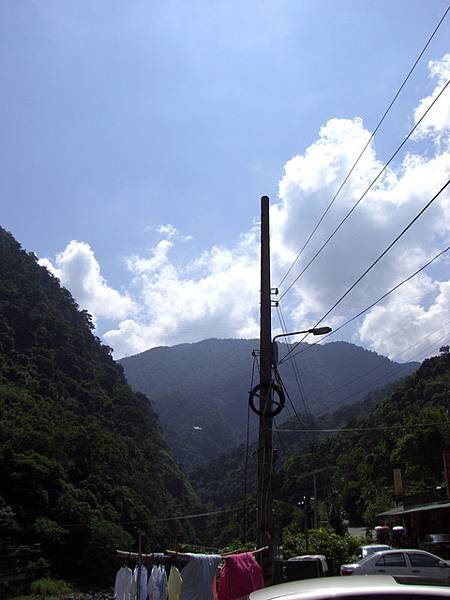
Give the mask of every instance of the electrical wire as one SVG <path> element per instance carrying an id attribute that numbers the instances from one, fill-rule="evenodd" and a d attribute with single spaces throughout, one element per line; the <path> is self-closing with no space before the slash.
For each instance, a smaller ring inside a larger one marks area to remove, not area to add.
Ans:
<path id="1" fill-rule="evenodd" d="M 406 370 L 409 365 L 407 364 L 403 364 L 401 365 L 397 365 L 396 368 L 387 372 L 382 376 L 377 378 L 373 382 L 341 399 L 339 409 L 350 399 L 365 392 L 367 393 L 379 386 L 375 385 L 382 381 L 385 377 L 394 373 L 398 374 L 400 380 L 401 376 L 400 373 Z M 422 349 L 411 358 L 411 360 L 422 362 L 419 358 L 422 356 L 422 361 L 428 354 L 428 350 L 433 347 L 436 348 L 436 342 L 433 343 Z M 443 340 L 448 338 L 448 334 L 446 331 L 440 338 L 439 347 Z M 380 367 L 378 366 L 372 370 L 374 370 Z M 356 378 L 354 381 L 360 378 Z"/>
<path id="2" fill-rule="evenodd" d="M 314 326 L 314 328 L 318 326 L 342 301 L 360 282 L 376 265 L 390 250 L 413 225 L 431 205 L 447 187 L 450 182 L 450 178 L 409 223 L 384 250 L 365 270 L 347 290 L 319 320 Z M 285 360 L 290 353 L 305 339 L 308 334 L 305 335 L 283 358 L 281 362 Z M 448 248 L 440 252 L 440 255 L 448 250 Z"/>
<path id="3" fill-rule="evenodd" d="M 280 288 L 312 238 L 346 183 L 368 147 L 374 138 L 390 110 L 400 94 L 403 88 L 409 79 L 415 68 L 430 44 L 450 9 L 450 6 L 448 6 L 431 35 L 429 37 L 425 45 L 417 57 L 393 98 L 382 116 L 373 132 L 358 156 L 324 212 L 317 223 L 281 281 L 278 286 Z"/>
<path id="4" fill-rule="evenodd" d="M 244 467 L 244 490 L 243 494 L 244 498 L 244 540 L 247 544 L 248 523 L 247 512 L 248 486 L 248 467 L 249 455 L 250 433 L 250 407 L 251 406 L 247 405 L 247 416 L 246 439 L 246 445 Z M 255 366 L 257 362 L 257 358 L 254 354 L 252 369 L 250 386 L 250 390 L 253 389 Z"/>
<path id="5" fill-rule="evenodd" d="M 385 363 L 381 363 L 356 377 L 351 380 L 346 382 L 317 398 L 316 401 L 317 402 L 343 389 L 364 378 L 383 367 Z M 401 371 L 408 367 L 408 363 L 394 365 L 396 367 L 384 373 L 382 379 L 397 371 Z M 442 326 L 425 336 L 418 341 L 411 345 L 406 350 L 394 356 L 394 358 L 409 350 L 416 345 L 442 328 Z M 418 353 L 409 359 L 409 362 L 416 360 L 416 356 L 420 356 L 428 349 L 435 346 L 435 342 L 426 347 L 421 349 Z M 366 388 L 364 388 L 347 397 L 346 399 L 354 395 L 358 394 Z M 447 331 L 438 339 L 442 339 L 448 336 Z M 443 326 L 447 325 L 450 321 L 448 321 Z M 373 387 L 371 383 L 369 387 Z"/>
<path id="6" fill-rule="evenodd" d="M 277 434 L 279 444 L 282 451 L 284 457 L 287 457 L 287 452 L 284 446 L 284 444 L 280 435 L 278 431 L 278 427 L 276 421 L 274 416 L 273 421 L 274 428 Z"/>
<path id="7" fill-rule="evenodd" d="M 216 510 L 207 512 L 184 515 L 169 517 L 165 518 L 151 519 L 152 522 L 163 522 L 183 520 L 193 519 L 225 513 L 238 512 L 242 510 L 242 507 L 235 507 L 233 508 Z M 138 525 L 143 523 L 147 518 L 140 519 L 123 521 L 124 520 L 114 521 L 115 524 L 122 525 L 131 525 L 135 524 Z M 57 523 L 63 527 L 68 527 L 80 525 L 77 521 L 70 523 Z M 21 514 L 20 517 L 26 519 L 39 514 L 39 513 L 33 514 Z M 58 510 L 47 511 L 53 513 L 61 513 L 64 511 Z"/>
<path id="8" fill-rule="evenodd" d="M 332 332 L 321 337 L 321 339 L 311 344 L 308 344 L 304 349 L 300 350 L 292 355 L 294 357 L 310 349 L 325 339 L 335 334 L 343 328 L 361 316 L 399 288 L 433 263 L 445 253 L 450 250 L 450 245 L 437 254 L 420 268 L 412 274 L 397 284 L 375 301 L 352 317 L 333 330 Z M 305 339 L 306 335 L 300 342 L 280 360 L 278 364 L 282 364 L 292 350 L 294 350 Z"/>
<path id="9" fill-rule="evenodd" d="M 439 421 L 441 422 L 433 422 L 410 425 L 384 426 L 365 427 L 357 428 L 335 428 L 311 429 L 305 431 L 311 431 L 327 433 L 346 433 L 359 432 L 376 431 L 387 430 L 410 429 L 415 429 L 424 428 L 432 426 L 449 426 L 446 422 Z M 305 430 L 282 428 L 278 430 L 281 433 L 289 432 L 290 433 L 304 433 Z"/>
<path id="10" fill-rule="evenodd" d="M 301 383 L 300 372 L 296 361 L 292 360 L 291 362 L 294 375 L 298 388 L 300 397 L 302 401 L 306 414 L 309 418 L 312 414 L 311 407 L 307 396 Z M 286 321 L 279 305 L 276 308 L 278 317 L 282 331 L 284 335 L 288 349 L 291 349 L 290 336 L 286 336 L 287 332 Z"/>
<path id="11" fill-rule="evenodd" d="M 443 87 L 420 118 L 416 123 L 379 172 L 356 202 L 321 246 L 298 275 L 291 283 L 279 298 L 280 302 L 294 285 L 312 264 L 350 216 L 384 172 L 406 143 L 436 102 L 447 88 L 450 83 L 450 79 Z"/>

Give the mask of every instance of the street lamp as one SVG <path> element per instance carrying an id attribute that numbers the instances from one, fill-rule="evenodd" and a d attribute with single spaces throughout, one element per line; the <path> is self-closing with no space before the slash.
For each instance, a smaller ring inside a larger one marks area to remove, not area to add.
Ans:
<path id="1" fill-rule="evenodd" d="M 314 335 L 322 335 L 330 333 L 332 330 L 332 328 L 328 326 L 324 326 L 324 327 L 313 328 L 306 330 L 293 332 L 289 333 L 285 333 L 277 335 L 272 339 L 274 343 L 276 339 L 280 337 L 289 337 L 289 336 L 301 334 L 306 333 L 311 333 Z"/>
<path id="2" fill-rule="evenodd" d="M 316 336 L 331 333 L 332 328 L 328 326 L 321 327 L 313 328 L 306 330 L 287 333 L 279 334 L 274 337 L 272 341 L 272 363 L 276 365 L 278 362 L 278 348 L 277 344 L 276 339 L 282 337 L 288 337 L 294 335 L 302 334 L 306 333 L 310 333 Z"/>

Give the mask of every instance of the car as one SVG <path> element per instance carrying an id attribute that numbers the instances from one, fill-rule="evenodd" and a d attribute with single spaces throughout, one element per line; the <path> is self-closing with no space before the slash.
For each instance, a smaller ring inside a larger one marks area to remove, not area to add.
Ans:
<path id="1" fill-rule="evenodd" d="M 450 559 L 450 534 L 446 533 L 438 533 L 434 534 L 429 534 L 425 535 L 423 539 L 419 545 L 419 548 L 432 553 L 436 555 L 445 560 Z"/>
<path id="2" fill-rule="evenodd" d="M 425 551 L 416 549 L 397 549 L 377 552 L 368 556 L 355 565 L 350 574 L 354 576 L 359 575 L 366 575 L 389 574 L 399 576 L 412 576 L 424 578 L 424 579 L 450 583 L 450 562 L 444 561 L 439 557 Z"/>
<path id="3" fill-rule="evenodd" d="M 450 598 L 450 587 L 442 585 L 424 585 L 419 578 L 411 578 L 404 579 L 386 575 L 369 576 L 363 577 L 346 578 L 338 577 L 328 577 L 289 582 L 265 588 L 251 593 L 249 597 L 250 600 L 327 600 L 331 598 L 345 600 L 369 599 L 392 600 L 399 598 L 411 598 L 415 600 L 430 600 L 436 598 Z"/>
<path id="4" fill-rule="evenodd" d="M 373 544 L 369 545 L 362 545 L 357 548 L 353 557 L 353 562 L 349 564 L 345 564 L 340 567 L 340 575 L 350 575 L 353 570 L 358 563 L 363 559 L 372 554 L 379 551 L 388 550 L 392 549 L 392 547 L 388 545 L 380 544 Z"/>

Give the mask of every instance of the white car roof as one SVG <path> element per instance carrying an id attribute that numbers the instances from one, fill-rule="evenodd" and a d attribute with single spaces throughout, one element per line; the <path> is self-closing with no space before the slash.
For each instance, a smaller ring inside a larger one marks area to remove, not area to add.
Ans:
<path id="1" fill-rule="evenodd" d="M 397 594 L 406 598 L 421 594 L 426 594 L 431 598 L 445 597 L 450 598 L 450 587 L 443 585 L 434 585 L 430 586 L 424 585 L 398 583 L 391 575 L 368 575 L 357 577 L 328 577 L 289 582 L 273 586 L 256 591 L 250 594 L 250 600 L 274 600 L 278 599 L 289 600 L 303 599 L 316 600 L 353 596 L 363 598 L 366 593 L 375 591 L 380 594 Z"/>

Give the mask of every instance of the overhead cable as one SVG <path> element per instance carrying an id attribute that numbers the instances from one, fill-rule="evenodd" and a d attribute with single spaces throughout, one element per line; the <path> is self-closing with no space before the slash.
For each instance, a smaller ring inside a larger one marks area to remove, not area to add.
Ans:
<path id="1" fill-rule="evenodd" d="M 409 223 L 373 262 L 365 270 L 347 290 L 333 305 L 319 320 L 314 326 L 314 328 L 318 326 L 343 300 L 390 250 L 423 214 L 447 187 L 450 182 L 450 178 Z M 406 280 L 396 286 L 369 307 L 345 323 L 346 324 L 361 315 L 408 280 L 415 276 L 419 272 L 444 253 L 448 251 L 449 247 L 447 247 L 420 269 Z M 285 361 L 289 354 L 307 337 L 305 335 L 300 341 L 296 343 L 290 351 L 281 359 L 280 364 Z M 334 330 L 335 333 L 344 326 L 344 324 Z M 322 337 L 322 340 L 332 335 L 328 334 Z"/>
<path id="2" fill-rule="evenodd" d="M 449 425 L 445 422 L 439 421 L 441 422 L 435 422 L 415 424 L 407 425 L 385 426 L 366 427 L 356 428 L 340 428 L 318 429 L 309 429 L 305 430 L 282 428 L 277 430 L 281 433 L 295 433 L 293 432 L 303 433 L 309 431 L 329 433 L 340 433 L 363 432 L 383 430 L 413 429 L 424 428 L 434 426 Z"/>
<path id="3" fill-rule="evenodd" d="M 333 335 L 346 326 L 361 316 L 402 286 L 430 265 L 446 252 L 450 250 L 450 246 L 441 251 L 416 271 L 396 285 L 371 304 L 346 321 L 329 333 L 323 336 L 322 339 L 308 345 L 303 349 L 296 352 L 291 356 L 295 356 L 310 349 L 325 339 Z M 288 356 L 289 352 L 279 361 L 281 365 Z M 298 344 L 302 342 L 301 340 Z"/>
<path id="4" fill-rule="evenodd" d="M 402 377 L 401 372 L 405 370 L 409 366 L 408 362 L 403 364 L 397 365 L 395 369 L 391 369 L 382 376 L 376 379 L 364 387 L 348 395 L 340 400 L 340 407 L 343 406 L 346 401 L 365 392 L 368 393 L 372 390 L 378 388 L 374 388 L 374 384 L 382 381 L 385 377 L 395 373 L 400 378 Z M 429 349 L 433 347 L 436 348 L 436 342 L 434 342 L 423 348 L 412 357 L 411 356 L 411 361 L 420 360 L 419 357 L 423 355 L 424 359 L 428 354 Z M 365 376 L 369 373 L 379 368 L 379 365 L 369 372 L 367 372 L 359 377 L 348 383 L 348 385 Z M 440 341 L 439 345 L 441 345 L 443 340 L 448 339 L 448 333 L 446 332 L 439 338 Z M 336 390 L 333 390 L 330 394 L 346 386 L 345 384 Z M 385 382 L 386 385 L 390 383 L 396 383 L 394 382 Z M 380 383 L 379 387 L 384 384 Z M 323 395 L 318 401 L 324 397 Z"/>
<path id="5" fill-rule="evenodd" d="M 294 285 L 312 264 L 350 216 L 378 180 L 406 143 L 428 113 L 450 84 L 450 79 L 442 88 L 436 97 L 432 101 L 429 106 L 404 139 L 378 173 L 356 202 L 321 246 L 319 249 L 308 262 L 296 278 L 291 283 L 279 298 L 280 302 Z"/>
<path id="6" fill-rule="evenodd" d="M 419 61 L 425 52 L 450 9 L 449 5 L 432 33 L 420 53 L 417 57 L 393 98 L 379 121 L 376 127 L 350 169 L 348 173 L 335 193 L 327 207 L 300 250 L 286 273 L 278 285 L 279 288 L 283 283 L 300 257 L 320 225 L 336 199 L 353 172 L 358 163 L 375 136 L 393 105 L 413 72 Z"/>
<path id="7" fill-rule="evenodd" d="M 297 385 L 299 391 L 299 395 L 303 403 L 305 410 L 306 416 L 311 416 L 311 406 L 308 398 L 306 394 L 301 380 L 299 368 L 296 361 L 291 361 L 291 362 L 294 375 Z M 286 343 L 289 349 L 291 348 L 290 337 L 286 334 L 288 333 L 285 319 L 280 307 L 279 304 L 276 308 L 281 328 L 286 340 Z"/>

